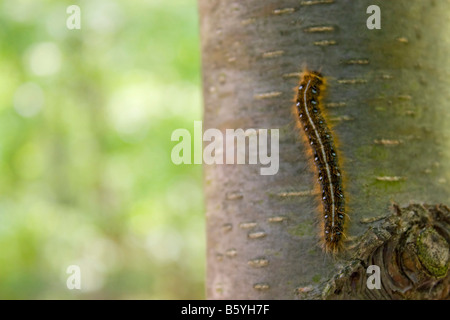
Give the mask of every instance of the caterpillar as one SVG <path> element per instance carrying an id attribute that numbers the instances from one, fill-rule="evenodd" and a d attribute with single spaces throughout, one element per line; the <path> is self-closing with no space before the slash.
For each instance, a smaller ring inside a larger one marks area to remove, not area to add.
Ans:
<path id="1" fill-rule="evenodd" d="M 345 216 L 345 201 L 344 197 L 341 172 L 339 168 L 338 156 L 336 150 L 332 132 L 327 125 L 322 108 L 322 102 L 323 96 L 326 86 L 326 80 L 319 72 L 313 71 L 307 71 L 302 74 L 297 94 L 296 103 L 296 114 L 312 151 L 315 166 L 317 173 L 317 180 L 320 186 L 321 192 L 321 200 L 323 211 L 321 219 L 321 234 L 324 251 L 334 253 L 340 250 L 344 234 Z"/>

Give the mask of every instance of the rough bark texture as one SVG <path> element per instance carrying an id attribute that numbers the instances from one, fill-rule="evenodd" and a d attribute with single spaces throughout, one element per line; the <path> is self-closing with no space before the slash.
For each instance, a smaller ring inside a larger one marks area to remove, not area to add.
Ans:
<path id="1" fill-rule="evenodd" d="M 449 44 L 448 40 L 450 2 L 446 1 L 399 0 L 395 1 L 336 1 L 251 0 L 241 1 L 199 0 L 202 44 L 204 100 L 205 108 L 204 129 L 280 128 L 280 170 L 275 176 L 260 176 L 258 165 L 220 165 L 204 167 L 208 243 L 207 262 L 207 297 L 211 299 L 287 299 L 318 298 L 300 290 L 326 284 L 351 255 L 347 253 L 332 257 L 323 253 L 318 243 L 318 202 L 313 192 L 316 183 L 304 145 L 295 126 L 292 110 L 299 73 L 305 67 L 311 70 L 319 70 L 329 80 L 325 102 L 328 114 L 333 119 L 335 136 L 339 139 L 338 152 L 344 160 L 343 169 L 350 222 L 346 235 L 352 239 L 368 231 L 362 220 L 388 213 L 392 201 L 406 207 L 410 203 L 449 203 L 450 156 L 449 151 Z M 377 3 L 381 9 L 381 30 L 368 30 L 366 26 L 366 8 Z M 360 291 L 355 291 L 355 298 L 371 298 Z"/>
<path id="2" fill-rule="evenodd" d="M 394 213 L 383 219 L 382 225 L 376 228 L 371 228 L 360 238 L 354 251 L 352 259 L 328 282 L 323 286 L 299 288 L 299 294 L 305 294 L 305 298 L 344 299 L 360 298 L 371 299 L 448 299 L 450 287 L 449 261 L 450 237 L 450 211 L 448 207 L 441 205 L 434 206 L 415 204 L 402 208 L 394 206 Z M 380 288 L 375 289 L 367 287 L 367 270 L 370 265 L 380 266 Z"/>

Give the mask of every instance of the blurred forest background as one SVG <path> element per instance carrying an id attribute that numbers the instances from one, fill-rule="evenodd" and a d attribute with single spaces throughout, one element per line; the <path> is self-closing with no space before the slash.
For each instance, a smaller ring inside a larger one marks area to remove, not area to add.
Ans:
<path id="1" fill-rule="evenodd" d="M 200 67 L 197 8 L 195 0 L 96 0 L 74 1 L 26 0 L 1 0 L 0 8 L 0 299 L 204 299 L 205 245 L 201 165 L 175 166 L 170 160 L 171 149 L 176 143 L 170 140 L 172 131 L 180 127 L 193 131 L 193 121 L 202 119 L 200 80 Z M 73 4 L 81 7 L 81 30 L 70 30 L 66 27 L 67 7 Z M 77 264 L 81 269 L 81 290 L 68 290 L 66 268 Z"/>

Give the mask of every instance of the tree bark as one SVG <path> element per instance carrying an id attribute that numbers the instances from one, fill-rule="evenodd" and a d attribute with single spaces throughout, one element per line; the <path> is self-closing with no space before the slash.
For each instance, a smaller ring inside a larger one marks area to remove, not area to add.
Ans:
<path id="1" fill-rule="evenodd" d="M 321 251 L 318 240 L 320 217 L 317 198 L 313 192 L 316 182 L 307 151 L 308 146 L 303 143 L 292 110 L 299 73 L 305 68 L 321 71 L 328 81 L 325 108 L 332 122 L 342 163 L 349 224 L 346 234 L 349 239 L 363 235 L 369 226 L 360 222 L 389 213 L 389 206 L 394 202 L 406 207 L 410 203 L 450 203 L 449 101 L 450 71 L 448 38 L 450 1 L 404 0 L 377 2 L 381 9 L 381 30 L 369 30 L 366 25 L 368 7 L 374 1 L 292 0 L 249 0 L 237 2 L 214 0 L 199 0 L 201 27 L 204 100 L 204 129 L 275 128 L 280 128 L 280 170 L 273 176 L 259 175 L 259 167 L 254 165 L 204 165 L 207 229 L 207 298 L 212 299 L 302 299 L 304 289 L 326 283 L 349 256 L 344 252 L 334 257 Z M 371 297 L 354 293 L 356 298 Z"/>

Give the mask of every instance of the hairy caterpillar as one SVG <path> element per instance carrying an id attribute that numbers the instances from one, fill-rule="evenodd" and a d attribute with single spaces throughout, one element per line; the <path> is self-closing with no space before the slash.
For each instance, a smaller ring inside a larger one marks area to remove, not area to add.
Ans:
<path id="1" fill-rule="evenodd" d="M 325 120 L 321 102 L 326 85 L 324 77 L 318 72 L 312 71 L 308 71 L 303 73 L 301 78 L 296 101 L 296 115 L 297 115 L 312 151 L 321 191 L 321 200 L 323 209 L 321 237 L 322 236 L 324 250 L 328 252 L 335 252 L 339 250 L 342 244 L 345 220 L 345 205 L 342 181 L 342 176 L 339 167 L 338 158 L 332 133 Z"/>

